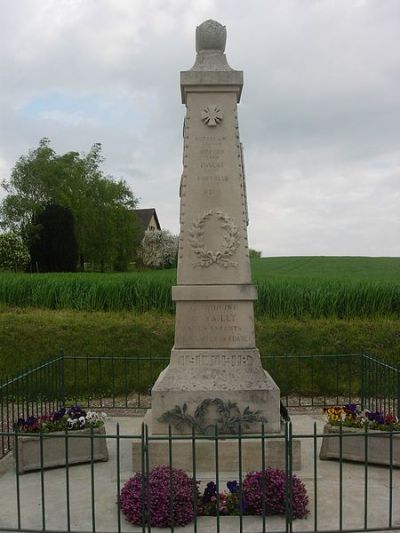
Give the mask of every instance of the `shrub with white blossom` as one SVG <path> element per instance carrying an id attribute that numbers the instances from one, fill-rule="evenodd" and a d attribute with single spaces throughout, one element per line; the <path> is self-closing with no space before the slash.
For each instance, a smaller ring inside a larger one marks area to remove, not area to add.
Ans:
<path id="1" fill-rule="evenodd" d="M 176 265 L 178 246 L 178 237 L 172 234 L 167 230 L 156 230 L 154 231 L 146 231 L 139 250 L 139 257 L 143 264 L 143 265 L 154 268 L 168 268 Z"/>

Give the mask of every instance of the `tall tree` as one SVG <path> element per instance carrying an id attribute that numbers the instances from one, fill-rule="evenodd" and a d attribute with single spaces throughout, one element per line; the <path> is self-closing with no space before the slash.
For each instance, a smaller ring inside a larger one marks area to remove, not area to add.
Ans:
<path id="1" fill-rule="evenodd" d="M 77 239 L 76 239 L 74 218 L 70 209 L 54 204 L 49 204 L 39 214 L 35 216 L 35 221 L 37 230 L 30 243 L 30 252 L 33 270 L 38 270 L 41 272 L 72 272 L 76 271 L 78 260 L 79 252 Z"/>
<path id="2" fill-rule="evenodd" d="M 86 261 L 93 262 L 101 268 L 112 267 L 119 262 L 118 258 L 125 257 L 122 262 L 126 265 L 133 256 L 137 228 L 133 211 L 137 204 L 137 199 L 124 180 L 117 180 L 110 176 L 106 176 L 101 169 L 102 161 L 101 144 L 96 143 L 87 154 L 82 155 L 72 151 L 59 156 L 52 148 L 49 139 L 43 137 L 37 148 L 20 157 L 13 169 L 9 180 L 5 180 L 2 185 L 8 194 L 0 206 L 0 221 L 3 227 L 18 231 L 26 242 L 30 241 L 35 232 L 34 219 L 46 204 L 56 204 L 70 209 L 74 217 L 79 248 L 81 266 Z"/>

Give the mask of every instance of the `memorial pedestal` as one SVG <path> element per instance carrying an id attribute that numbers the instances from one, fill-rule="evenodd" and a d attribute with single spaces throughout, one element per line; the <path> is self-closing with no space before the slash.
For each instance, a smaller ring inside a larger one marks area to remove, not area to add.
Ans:
<path id="1" fill-rule="evenodd" d="M 286 470 L 286 448 L 284 427 L 277 433 L 264 435 L 264 440 L 259 432 L 253 436 L 247 435 L 240 439 L 240 449 L 238 436 L 222 437 L 218 438 L 218 469 L 219 475 L 229 474 L 239 476 L 240 468 L 243 474 L 252 471 L 261 471 L 263 466 L 262 453 L 264 448 L 264 466 Z M 157 440 L 152 440 L 152 414 L 150 409 L 146 414 L 145 421 L 149 429 L 149 437 L 147 450 L 148 458 L 148 465 L 150 469 L 159 465 L 168 465 L 171 451 L 173 467 L 182 469 L 190 475 L 194 473 L 193 460 L 195 464 L 196 478 L 214 478 L 217 466 L 216 447 L 215 439 L 196 435 L 194 443 L 192 438 L 176 439 L 172 436 L 171 446 L 167 435 L 157 435 Z M 134 472 L 141 472 L 142 466 L 142 446 L 140 441 L 134 441 L 132 448 L 132 463 Z M 292 470 L 301 470 L 301 440 L 292 439 Z"/>
<path id="2" fill-rule="evenodd" d="M 189 423 L 177 428 L 172 411 L 177 407 L 185 410 L 188 416 L 196 419 L 196 412 L 201 407 L 201 426 L 213 426 L 219 419 L 235 416 L 243 433 L 258 433 L 260 429 L 260 422 L 264 422 L 266 433 L 279 432 L 281 427 L 280 414 L 280 396 L 279 389 L 269 374 L 262 367 L 258 349 L 172 350 L 170 365 L 160 375 L 152 390 L 152 430 L 154 434 L 166 434 L 166 424 L 171 423 L 175 434 L 191 434 L 192 429 Z M 223 433 L 222 423 L 218 423 L 219 429 Z M 178 408 L 177 417 L 181 416 Z M 172 413 L 168 418 L 167 413 Z"/>

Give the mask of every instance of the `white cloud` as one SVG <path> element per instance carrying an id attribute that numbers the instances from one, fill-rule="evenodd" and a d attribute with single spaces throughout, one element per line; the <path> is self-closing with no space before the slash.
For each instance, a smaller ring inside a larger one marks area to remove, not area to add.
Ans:
<path id="1" fill-rule="evenodd" d="M 179 71 L 190 68 L 194 61 L 194 27 L 207 18 L 215 18 L 228 26 L 227 59 L 233 67 L 244 70 L 245 84 L 239 116 L 245 151 L 251 224 L 249 228 L 250 244 L 270 255 L 400 255 L 399 219 L 400 57 L 398 41 L 400 30 L 400 3 L 395 0 L 352 2 L 346 0 L 301 2 L 294 0 L 241 2 L 229 0 L 19 0 L 15 2 L 0 0 L 0 179 L 6 178 L 18 156 L 35 147 L 42 136 L 50 136 L 57 151 L 87 151 L 94 142 L 103 142 L 107 172 L 127 180 L 145 207 L 157 207 L 162 225 L 178 232 L 178 186 L 181 172 L 182 122 L 184 112 L 179 93 Z"/>

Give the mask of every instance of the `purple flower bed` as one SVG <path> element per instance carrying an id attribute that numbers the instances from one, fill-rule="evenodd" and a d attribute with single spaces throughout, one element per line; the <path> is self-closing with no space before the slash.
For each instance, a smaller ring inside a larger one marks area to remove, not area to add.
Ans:
<path id="1" fill-rule="evenodd" d="M 120 496 L 120 508 L 128 521 L 136 525 L 147 524 L 146 516 L 150 517 L 150 525 L 157 527 L 183 526 L 193 521 L 195 515 L 193 505 L 193 481 L 184 471 L 166 466 L 159 466 L 150 471 L 148 482 L 143 484 L 143 475 L 137 474 L 129 479 L 122 489 Z M 170 493 L 170 474 L 172 470 L 172 490 Z"/>
<path id="2" fill-rule="evenodd" d="M 251 472 L 246 475 L 243 484 L 243 491 L 247 507 L 247 514 L 252 514 L 261 515 L 263 512 L 263 484 L 265 488 L 264 502 L 266 515 L 285 514 L 286 510 L 286 476 L 284 471 L 268 467 L 265 471 Z M 298 477 L 292 475 L 288 483 L 288 488 L 291 488 L 292 504 L 292 514 L 293 518 L 305 518 L 309 512 L 308 507 L 309 501 L 305 485 Z"/>
<path id="3" fill-rule="evenodd" d="M 19 418 L 14 425 L 14 429 L 22 433 L 51 432 L 70 430 L 76 430 L 93 427 L 94 428 L 101 427 L 104 423 L 106 417 L 105 413 L 100 413 L 83 410 L 78 404 L 67 409 L 63 407 L 58 410 L 45 415 L 35 416 L 29 416 L 27 419 Z"/>
<path id="4" fill-rule="evenodd" d="M 227 515 L 262 515 L 264 506 L 266 515 L 280 514 L 284 515 L 286 511 L 286 483 L 291 489 L 293 518 L 305 518 L 309 512 L 308 507 L 309 501 L 304 483 L 294 475 L 287 481 L 284 471 L 268 467 L 264 472 L 250 472 L 245 476 L 241 488 L 237 481 L 228 481 L 227 486 L 228 491 L 218 492 L 216 484 L 211 481 L 207 484 L 202 494 L 198 493 L 198 488 L 184 471 L 165 466 L 159 466 L 150 471 L 148 480 L 143 485 L 143 475 L 135 474 L 122 488 L 120 496 L 120 507 L 127 520 L 136 525 L 147 525 L 148 516 L 151 526 L 165 527 L 186 525 L 193 521 L 195 514 L 204 516 Z M 172 469 L 172 491 L 170 491 L 170 473 Z M 195 509 L 194 494 L 196 497 L 197 509 Z M 172 502 L 169 494 L 173 495 Z"/>

